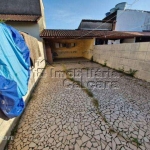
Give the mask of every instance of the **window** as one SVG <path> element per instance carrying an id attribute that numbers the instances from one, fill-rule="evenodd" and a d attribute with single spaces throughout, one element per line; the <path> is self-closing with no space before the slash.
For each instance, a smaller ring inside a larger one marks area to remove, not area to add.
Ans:
<path id="1" fill-rule="evenodd" d="M 76 43 L 55 43 L 55 48 L 71 48 L 76 46 Z"/>
<path id="2" fill-rule="evenodd" d="M 71 43 L 71 47 L 75 47 L 77 45 L 75 43 Z"/>
<path id="3" fill-rule="evenodd" d="M 104 40 L 99 38 L 96 38 L 95 41 L 95 45 L 102 45 L 107 44 L 108 40 Z"/>
<path id="4" fill-rule="evenodd" d="M 62 43 L 62 47 L 66 47 L 66 43 Z"/>
<path id="5" fill-rule="evenodd" d="M 59 45 L 59 43 L 55 43 L 55 47 L 57 48 L 61 47 Z"/>

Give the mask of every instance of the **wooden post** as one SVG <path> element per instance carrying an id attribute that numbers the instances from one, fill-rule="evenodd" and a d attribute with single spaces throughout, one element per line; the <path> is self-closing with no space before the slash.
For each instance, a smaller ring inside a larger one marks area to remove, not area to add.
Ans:
<path id="1" fill-rule="evenodd" d="M 48 63 L 52 64 L 53 62 L 52 53 L 51 48 L 49 42 L 50 41 L 45 41 L 46 53 L 46 59 Z"/>

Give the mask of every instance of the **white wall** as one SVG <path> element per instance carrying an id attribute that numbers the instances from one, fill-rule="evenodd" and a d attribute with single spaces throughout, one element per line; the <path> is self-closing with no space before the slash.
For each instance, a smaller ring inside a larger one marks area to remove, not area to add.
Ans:
<path id="1" fill-rule="evenodd" d="M 40 0 L 41 10 L 42 16 L 40 20 L 38 21 L 40 32 L 44 29 L 46 29 L 45 15 L 44 10 L 44 5 L 42 0 Z"/>
<path id="2" fill-rule="evenodd" d="M 108 45 L 113 44 L 120 44 L 120 40 L 108 40 Z"/>
<path id="3" fill-rule="evenodd" d="M 27 33 L 32 36 L 36 38 L 40 41 L 43 41 L 41 37 L 40 39 L 40 34 L 42 30 L 46 28 L 45 20 L 44 7 L 42 0 L 40 0 L 41 10 L 42 17 L 37 21 L 39 22 L 23 22 L 11 21 L 7 21 L 6 24 L 10 25 L 20 31 L 26 32 Z"/>
<path id="4" fill-rule="evenodd" d="M 124 38 L 123 43 L 135 43 L 136 38 L 131 38 L 127 39 L 125 39 Z"/>
<path id="5" fill-rule="evenodd" d="M 150 13 L 147 13 L 144 25 L 143 30 L 145 30 L 148 31 L 146 30 L 150 31 Z"/>
<path id="6" fill-rule="evenodd" d="M 140 32 L 144 30 L 145 29 L 144 24 L 146 24 L 149 20 L 150 22 L 149 17 L 150 19 L 150 13 L 140 11 L 132 10 L 118 10 L 117 13 L 117 18 L 116 29 L 114 30 L 119 31 L 138 31 Z"/>
<path id="7" fill-rule="evenodd" d="M 8 21 L 10 22 L 6 22 L 6 24 L 10 25 L 20 31 L 21 31 L 25 32 L 41 41 L 42 40 L 39 35 L 40 33 L 39 29 L 39 25 L 37 23 L 31 22 L 12 22 Z"/>

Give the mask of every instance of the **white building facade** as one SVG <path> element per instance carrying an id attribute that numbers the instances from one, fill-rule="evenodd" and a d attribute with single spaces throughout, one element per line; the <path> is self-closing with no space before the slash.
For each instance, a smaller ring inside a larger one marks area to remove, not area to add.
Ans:
<path id="1" fill-rule="evenodd" d="M 126 9 L 128 10 L 117 10 L 116 23 L 115 31 L 138 31 L 136 32 L 150 31 L 150 12 L 144 11 L 134 10 L 130 10 Z"/>

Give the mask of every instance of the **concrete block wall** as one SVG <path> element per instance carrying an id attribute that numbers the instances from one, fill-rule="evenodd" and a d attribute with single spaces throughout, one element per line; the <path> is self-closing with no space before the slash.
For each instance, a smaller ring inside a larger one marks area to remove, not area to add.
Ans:
<path id="1" fill-rule="evenodd" d="M 41 55 L 35 64 L 35 66 L 31 71 L 30 79 L 29 82 L 28 86 L 28 90 L 27 94 L 23 97 L 24 101 L 27 103 L 28 100 L 37 82 L 40 78 L 41 74 L 44 69 L 45 66 L 44 51 L 42 42 L 38 42 L 40 49 Z M 3 150 L 5 146 L 8 141 L 9 140 L 4 139 L 5 136 L 9 137 L 13 128 L 15 127 L 17 120 L 18 122 L 19 117 L 12 119 L 6 120 L 5 121 L 1 115 L 0 120 L 0 150 Z"/>
<path id="2" fill-rule="evenodd" d="M 93 55 L 93 60 L 99 63 L 104 64 L 105 61 L 107 61 L 107 66 L 117 69 L 124 67 L 125 71 L 128 71 L 129 69 L 138 70 L 138 71 L 135 76 L 136 77 L 147 81 L 150 82 L 150 42 L 143 42 L 139 43 L 128 43 L 112 45 L 96 45 L 94 46 Z"/>

